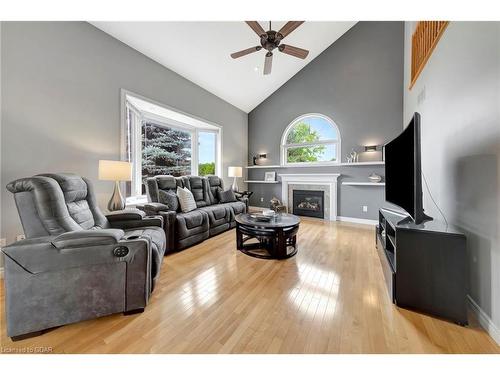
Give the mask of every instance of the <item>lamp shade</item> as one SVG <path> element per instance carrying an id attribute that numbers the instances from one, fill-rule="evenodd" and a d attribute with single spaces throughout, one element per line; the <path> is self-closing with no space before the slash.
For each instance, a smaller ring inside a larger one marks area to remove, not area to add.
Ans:
<path id="1" fill-rule="evenodd" d="M 242 167 L 239 167 L 232 166 L 228 167 L 228 177 L 242 177 Z"/>
<path id="2" fill-rule="evenodd" d="M 105 160 L 99 160 L 99 167 L 98 176 L 100 180 L 123 181 L 130 181 L 132 172 L 132 166 L 130 162 L 117 161 Z"/>

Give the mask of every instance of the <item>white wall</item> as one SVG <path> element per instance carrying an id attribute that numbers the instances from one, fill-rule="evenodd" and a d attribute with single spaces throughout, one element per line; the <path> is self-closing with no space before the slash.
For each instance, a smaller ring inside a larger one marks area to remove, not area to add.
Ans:
<path id="1" fill-rule="evenodd" d="M 405 52 L 404 123 L 408 123 L 415 110 L 422 115 L 422 166 L 432 194 L 449 221 L 459 227 L 466 233 L 469 258 L 470 295 L 494 324 L 492 335 L 498 335 L 500 324 L 500 219 L 500 22 L 451 22 L 413 88 L 409 91 L 411 38 L 415 23 L 407 22 L 405 26 Z M 424 189 L 424 208 L 436 219 L 440 219 L 440 215 Z"/>
<path id="2" fill-rule="evenodd" d="M 120 159 L 120 89 L 125 89 L 188 113 L 223 126 L 223 173 L 228 184 L 227 167 L 231 165 L 247 165 L 247 114 L 136 51 L 86 22 L 2 22 L 2 114 L 1 173 L 2 221 L 1 236 L 12 242 L 17 234 L 22 231 L 12 195 L 4 188 L 7 183 L 15 179 L 45 172 L 74 172 L 90 178 L 94 183 L 101 207 L 105 207 L 112 191 L 112 183 L 97 180 L 98 159 Z"/>

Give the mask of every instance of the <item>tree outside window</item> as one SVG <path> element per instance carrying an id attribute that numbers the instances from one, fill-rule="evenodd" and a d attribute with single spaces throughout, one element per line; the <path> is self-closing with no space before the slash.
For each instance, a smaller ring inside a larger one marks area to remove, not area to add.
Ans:
<path id="1" fill-rule="evenodd" d="M 145 122 L 142 128 L 142 174 L 143 182 L 148 177 L 158 175 L 166 175 L 181 176 L 191 174 L 191 133 L 159 125 L 149 122 Z"/>
<path id="2" fill-rule="evenodd" d="M 315 163 L 322 164 L 338 163 L 339 157 L 340 136 L 337 127 L 334 122 L 325 116 L 317 114 L 301 116 L 289 125 L 285 131 L 282 143 L 283 164 Z"/>
<path id="3" fill-rule="evenodd" d="M 215 175 L 216 151 L 217 133 L 211 132 L 199 131 L 198 136 L 198 148 L 199 152 L 198 157 L 199 164 L 198 165 L 198 175 L 202 176 L 211 175 Z"/>

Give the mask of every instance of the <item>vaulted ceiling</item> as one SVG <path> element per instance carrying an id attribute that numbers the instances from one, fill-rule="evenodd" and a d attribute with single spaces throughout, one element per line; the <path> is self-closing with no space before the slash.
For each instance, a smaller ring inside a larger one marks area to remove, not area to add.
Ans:
<path id="1" fill-rule="evenodd" d="M 230 57 L 231 53 L 254 46 L 259 45 L 259 38 L 245 22 L 237 22 L 91 22 L 95 26 L 159 63 L 244 111 L 249 112 L 264 100 L 352 27 L 356 22 L 306 22 L 285 38 L 284 43 L 310 50 L 308 57 L 304 60 L 275 51 L 271 75 L 263 75 L 264 50 L 236 59 Z M 283 21 L 272 21 L 272 30 L 278 30 L 286 23 Z M 268 30 L 268 21 L 259 22 L 264 29 Z"/>

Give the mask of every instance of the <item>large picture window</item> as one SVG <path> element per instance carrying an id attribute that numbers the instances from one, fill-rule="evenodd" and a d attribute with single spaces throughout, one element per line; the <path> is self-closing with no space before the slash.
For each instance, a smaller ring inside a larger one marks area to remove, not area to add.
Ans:
<path id="1" fill-rule="evenodd" d="M 217 152 L 216 144 L 217 146 L 217 134 L 214 132 L 203 131 L 199 131 L 198 134 L 198 176 L 212 175 L 216 174 L 215 172 L 216 168 Z"/>
<path id="2" fill-rule="evenodd" d="M 124 113 L 122 159 L 130 161 L 133 167 L 133 173 L 132 181 L 126 185 L 126 190 L 127 197 L 133 197 L 128 201 L 144 199 L 145 193 L 145 179 L 152 176 L 161 175 L 181 176 L 186 175 L 216 175 L 220 173 L 221 147 L 221 129 L 215 125 L 144 99 L 122 91 Z"/>
<path id="3" fill-rule="evenodd" d="M 319 114 L 307 114 L 296 119 L 286 128 L 281 141 L 281 164 L 290 166 L 297 165 L 327 165 L 340 163 L 340 134 L 337 126 L 329 117 Z"/>
<path id="4" fill-rule="evenodd" d="M 181 176 L 191 174 L 192 145 L 192 136 L 191 132 L 160 125 L 150 121 L 146 120 L 143 123 L 141 132 L 142 136 L 142 179 L 152 176 L 159 175 L 166 175 Z"/>

